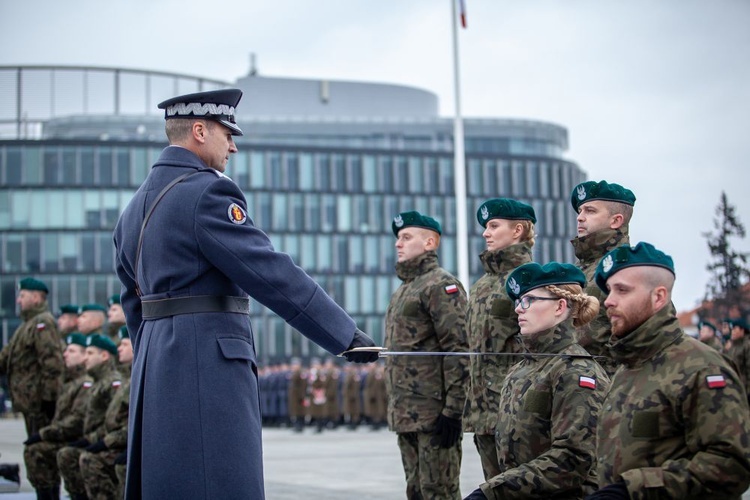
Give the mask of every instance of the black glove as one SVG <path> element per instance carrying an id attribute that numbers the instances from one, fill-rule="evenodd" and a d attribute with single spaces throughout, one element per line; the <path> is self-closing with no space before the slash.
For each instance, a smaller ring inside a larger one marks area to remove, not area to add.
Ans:
<path id="1" fill-rule="evenodd" d="M 377 361 L 379 357 L 377 352 L 344 352 L 343 355 L 348 362 L 363 363 L 369 363 Z M 359 329 L 356 329 L 353 340 L 347 351 L 357 347 L 376 347 L 373 339 Z"/>
<path id="2" fill-rule="evenodd" d="M 31 445 L 35 443 L 41 442 L 43 440 L 39 433 L 35 433 L 30 436 L 27 440 L 22 443 L 25 445 Z"/>
<path id="3" fill-rule="evenodd" d="M 587 500 L 629 500 L 630 498 L 626 485 L 623 481 L 622 481 L 605 486 L 584 499 Z"/>
<path id="4" fill-rule="evenodd" d="M 91 444 L 87 439 L 83 438 L 76 441 L 69 443 L 70 448 L 71 447 L 78 448 L 83 448 L 87 447 Z"/>
<path id="5" fill-rule="evenodd" d="M 53 419 L 55 413 L 56 405 L 56 401 L 41 401 L 41 411 L 48 417 L 50 421 Z"/>
<path id="6" fill-rule="evenodd" d="M 487 498 L 483 492 L 480 488 L 477 488 L 477 489 L 470 493 L 464 500 L 487 500 Z"/>
<path id="7" fill-rule="evenodd" d="M 123 452 L 116 456 L 114 460 L 114 464 L 117 465 L 126 465 L 127 463 L 127 453 L 128 452 L 124 451 Z"/>
<path id="8" fill-rule="evenodd" d="M 441 412 L 436 421 L 434 435 L 439 438 L 439 446 L 442 448 L 449 448 L 455 445 L 458 441 L 462 434 L 462 428 L 461 419 L 456 419 L 445 416 Z"/>
<path id="9" fill-rule="evenodd" d="M 104 441 L 105 440 L 100 440 L 86 447 L 86 451 L 89 452 L 94 453 L 98 453 L 107 450 L 108 448 Z"/>

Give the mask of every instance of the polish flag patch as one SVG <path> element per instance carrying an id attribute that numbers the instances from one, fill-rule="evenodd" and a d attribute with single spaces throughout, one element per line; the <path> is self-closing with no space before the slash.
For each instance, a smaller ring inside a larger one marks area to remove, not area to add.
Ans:
<path id="1" fill-rule="evenodd" d="M 456 284 L 451 284 L 453 285 L 449 285 L 444 288 L 446 293 L 449 294 L 453 294 L 458 292 L 458 288 Z"/>
<path id="2" fill-rule="evenodd" d="M 580 377 L 579 375 L 579 387 L 582 387 L 592 389 L 596 389 L 596 378 L 581 375 Z"/>
<path id="3" fill-rule="evenodd" d="M 116 388 L 117 388 L 121 386 L 121 381 L 119 380 L 114 380 L 111 385 Z"/>
<path id="4" fill-rule="evenodd" d="M 725 377 L 722 375 L 710 375 L 706 377 L 707 384 L 710 389 L 724 388 L 727 385 Z"/>
<path id="5" fill-rule="evenodd" d="M 94 382 L 89 381 L 85 381 L 83 384 L 83 388 L 88 388 L 92 387 L 93 383 Z"/>
<path id="6" fill-rule="evenodd" d="M 44 330 L 46 326 L 44 323 L 39 323 L 36 325 L 36 329 L 39 331 Z"/>

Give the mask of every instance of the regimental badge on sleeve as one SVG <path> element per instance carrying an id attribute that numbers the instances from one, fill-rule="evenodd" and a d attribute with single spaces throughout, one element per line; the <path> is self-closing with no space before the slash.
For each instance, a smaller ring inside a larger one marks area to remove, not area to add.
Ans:
<path id="1" fill-rule="evenodd" d="M 592 389 L 596 389 L 596 378 L 587 376 L 581 375 L 579 377 L 579 387 L 582 387 Z"/>
<path id="2" fill-rule="evenodd" d="M 453 284 L 446 286 L 444 289 L 447 294 L 453 294 L 458 292 L 458 287 L 456 284 Z"/>
<path id="3" fill-rule="evenodd" d="M 227 212 L 229 220 L 233 223 L 239 225 L 243 224 L 247 221 L 247 216 L 244 210 L 239 205 L 235 203 L 231 203 L 228 208 Z"/>
<path id="4" fill-rule="evenodd" d="M 706 381 L 709 389 L 713 389 L 724 388 L 727 384 L 726 380 L 724 376 L 720 374 L 716 375 L 710 375 L 706 377 Z"/>

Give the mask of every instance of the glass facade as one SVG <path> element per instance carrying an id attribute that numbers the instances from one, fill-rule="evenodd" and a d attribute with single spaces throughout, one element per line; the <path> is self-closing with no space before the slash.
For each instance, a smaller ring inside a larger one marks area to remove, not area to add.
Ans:
<path id="1" fill-rule="evenodd" d="M 384 311 L 399 282 L 394 273 L 395 251 L 390 221 L 399 211 L 418 210 L 439 219 L 445 229 L 439 253 L 442 266 L 456 274 L 454 175 L 452 152 L 428 147 L 430 140 L 406 149 L 361 148 L 350 144 L 326 147 L 261 141 L 262 130 L 251 138 L 237 137 L 239 152 L 231 158 L 226 172 L 246 193 L 249 217 L 269 235 L 276 249 L 287 253 L 320 284 L 324 290 L 357 320 L 358 326 L 382 343 Z M 46 282 L 51 290 L 49 301 L 53 310 L 66 303 L 106 302 L 107 297 L 121 290 L 114 271 L 113 229 L 119 214 L 145 177 L 165 144 L 164 140 L 132 141 L 109 139 L 17 139 L 0 140 L 0 340 L 5 343 L 18 324 L 15 301 L 17 281 L 30 274 Z M 574 261 L 570 239 L 575 233 L 575 218 L 568 200 L 573 186 L 586 178 L 581 168 L 557 155 L 560 145 L 536 151 L 537 140 L 514 153 L 514 143 L 523 140 L 467 136 L 466 160 L 471 278 L 473 283 L 482 273 L 478 256 L 485 247 L 475 215 L 477 207 L 489 197 L 512 197 L 532 204 L 537 214 L 535 260 Z M 319 348 L 295 332 L 279 318 L 255 302 L 250 303 L 259 359 L 267 363 L 289 355 L 307 356 L 320 354 Z"/>

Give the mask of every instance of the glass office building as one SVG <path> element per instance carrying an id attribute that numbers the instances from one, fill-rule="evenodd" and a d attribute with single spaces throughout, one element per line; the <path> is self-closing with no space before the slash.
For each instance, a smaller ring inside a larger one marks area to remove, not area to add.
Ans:
<path id="1" fill-rule="evenodd" d="M 173 95 L 234 86 L 244 90 L 237 117 L 246 136 L 236 138 L 239 152 L 231 158 L 227 173 L 246 192 L 250 218 L 268 233 L 276 248 L 291 255 L 376 341 L 382 341 L 384 311 L 399 282 L 394 273 L 395 251 L 390 219 L 399 212 L 414 209 L 432 215 L 442 223 L 444 232 L 439 254 L 443 266 L 456 273 L 456 252 L 452 119 L 438 116 L 437 96 L 425 90 L 396 85 L 264 77 L 252 74 L 230 83 L 192 76 L 115 68 L 80 67 L 0 66 L 0 339 L 4 344 L 19 323 L 15 302 L 17 282 L 25 276 L 36 276 L 51 287 L 49 302 L 53 312 L 66 303 L 106 302 L 107 297 L 121 289 L 115 273 L 112 231 L 120 213 L 166 144 L 162 113 L 155 105 Z M 568 200 L 573 186 L 586 178 L 583 170 L 562 156 L 567 148 L 567 130 L 557 125 L 535 121 L 495 119 L 464 119 L 472 282 L 482 273 L 478 255 L 485 246 L 474 213 L 483 200 L 493 197 L 512 197 L 533 204 L 538 217 L 535 260 L 574 261 L 570 238 L 575 235 L 575 218 Z M 250 305 L 259 359 L 268 363 L 291 355 L 308 356 L 320 354 L 317 348 L 256 302 Z"/>

